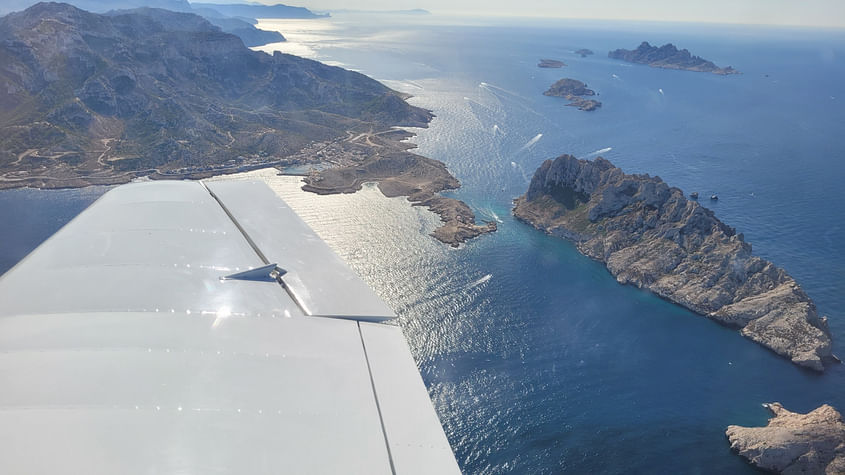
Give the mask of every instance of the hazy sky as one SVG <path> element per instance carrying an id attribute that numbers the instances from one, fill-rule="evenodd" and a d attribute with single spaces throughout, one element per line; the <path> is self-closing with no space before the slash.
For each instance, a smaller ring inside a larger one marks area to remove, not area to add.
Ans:
<path id="1" fill-rule="evenodd" d="M 388 10 L 422 8 L 437 13 L 452 13 L 484 15 L 612 19 L 761 24 L 816 26 L 845 28 L 845 0 L 510 0 L 354 0 L 261 0 L 262 3 L 283 3 L 317 9 L 359 9 Z"/>

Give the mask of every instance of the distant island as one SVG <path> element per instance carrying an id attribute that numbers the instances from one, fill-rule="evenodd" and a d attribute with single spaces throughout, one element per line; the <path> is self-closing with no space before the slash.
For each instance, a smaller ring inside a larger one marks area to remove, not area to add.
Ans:
<path id="1" fill-rule="evenodd" d="M 567 106 L 572 106 L 584 111 L 593 111 L 602 106 L 601 102 L 590 99 L 586 99 L 582 96 L 594 96 L 596 92 L 588 88 L 586 84 L 580 81 L 569 78 L 564 78 L 554 83 L 548 90 L 543 93 L 547 96 L 562 97 L 571 101 Z"/>
<path id="2" fill-rule="evenodd" d="M 198 15 L 150 8 L 94 14 L 66 4 L 42 3 L 0 19 L 0 55 L 4 58 L 0 76 L 0 189 L 20 187 L 61 188 L 124 183 L 141 176 L 156 179 L 194 179 L 261 168 L 318 163 L 329 167 L 309 177 L 306 189 L 322 193 L 350 192 L 366 181 L 376 181 L 387 196 L 403 195 L 439 214 L 444 224 L 433 236 L 453 246 L 475 235 L 495 230 L 495 224 L 477 226 L 467 204 L 435 193 L 460 186 L 442 162 L 408 152 L 412 145 L 401 141 L 410 134 L 394 131 L 395 126 L 426 127 L 432 116 L 429 111 L 409 105 L 401 94 L 364 75 L 278 52 L 272 55 L 247 49 L 238 37 L 223 32 Z"/>
<path id="3" fill-rule="evenodd" d="M 771 473 L 814 474 L 845 474 L 845 424 L 840 413 L 830 405 L 825 404 L 806 414 L 794 413 L 787 410 L 779 403 L 764 404 L 773 414 L 766 427 L 744 427 L 733 425 L 727 428 L 726 433 L 731 445 L 731 449 L 759 468 Z"/>
<path id="4" fill-rule="evenodd" d="M 759 257 L 752 255 L 751 245 L 732 228 L 718 220 L 713 212 L 686 198 L 680 189 L 670 187 L 659 178 L 646 175 L 627 175 L 601 156 L 593 161 L 580 160 L 568 154 L 543 163 L 533 176 L 527 193 L 515 201 L 514 216 L 550 234 L 573 240 L 581 253 L 604 263 L 619 282 L 647 289 L 664 298 L 723 324 L 741 329 L 741 334 L 802 366 L 819 371 L 824 371 L 823 361 L 834 359 L 826 317 L 817 316 L 815 304 L 786 271 Z"/>
<path id="5" fill-rule="evenodd" d="M 324 18 L 330 16 L 327 14 L 317 14 L 303 7 L 290 6 L 282 4 L 266 5 L 258 3 L 235 3 L 229 4 L 207 3 L 192 3 L 190 5 L 194 8 L 205 8 L 215 10 L 225 15 L 235 17 L 260 18 L 280 18 L 303 19 Z"/>
<path id="6" fill-rule="evenodd" d="M 713 74 L 724 75 L 739 74 L 739 72 L 731 67 L 721 68 L 713 63 L 697 56 L 693 56 L 687 49 L 679 50 L 672 44 L 668 43 L 660 47 L 652 46 L 647 42 L 643 42 L 636 50 L 617 49 L 608 53 L 608 57 L 634 63 L 645 64 L 651 67 L 713 73 Z"/>
<path id="7" fill-rule="evenodd" d="M 326 13 L 349 14 L 357 14 L 380 15 L 398 15 L 421 16 L 431 15 L 431 13 L 427 10 L 419 8 L 414 9 L 398 10 L 367 10 L 345 9 L 332 9 Z"/>
<path id="8" fill-rule="evenodd" d="M 541 59 L 539 63 L 538 62 L 538 67 L 543 68 L 561 68 L 567 65 L 563 62 L 558 60 L 548 59 Z"/>
<path id="9" fill-rule="evenodd" d="M 580 49 L 575 51 L 576 52 L 574 53 L 579 55 L 583 58 L 589 55 L 593 55 L 595 53 L 591 50 L 587 49 Z"/>

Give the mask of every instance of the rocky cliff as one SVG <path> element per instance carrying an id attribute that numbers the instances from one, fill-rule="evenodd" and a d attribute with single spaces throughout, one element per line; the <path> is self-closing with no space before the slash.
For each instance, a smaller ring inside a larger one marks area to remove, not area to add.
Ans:
<path id="1" fill-rule="evenodd" d="M 608 53 L 608 57 L 635 63 L 644 64 L 654 67 L 668 69 L 676 69 L 700 72 L 708 72 L 721 75 L 739 74 L 739 72 L 729 66 L 725 68 L 720 68 L 713 63 L 698 56 L 694 56 L 686 49 L 679 50 L 673 44 L 668 43 L 660 47 L 650 45 L 648 42 L 643 42 L 636 50 L 617 49 Z"/>
<path id="2" fill-rule="evenodd" d="M 824 405 L 807 414 L 794 413 L 787 410 L 779 403 L 766 404 L 774 416 L 769 421 L 767 426 L 750 428 L 732 425 L 727 428 L 726 434 L 731 444 L 731 448 L 759 468 L 776 473 L 797 474 L 845 474 L 845 425 L 839 412 L 829 405 Z"/>
<path id="3" fill-rule="evenodd" d="M 740 328 L 743 335 L 805 367 L 824 371 L 822 361 L 831 358 L 831 342 L 825 317 L 818 317 L 814 303 L 786 271 L 752 254 L 752 247 L 742 236 L 716 218 L 713 212 L 686 198 L 680 189 L 670 187 L 659 178 L 646 175 L 628 175 L 601 157 L 592 161 L 580 160 L 567 154 L 552 160 L 548 160 L 537 170 L 525 195 L 516 199 L 515 216 L 546 232 L 573 240 L 581 252 L 604 263 L 620 283 L 636 285 L 726 325 Z"/>

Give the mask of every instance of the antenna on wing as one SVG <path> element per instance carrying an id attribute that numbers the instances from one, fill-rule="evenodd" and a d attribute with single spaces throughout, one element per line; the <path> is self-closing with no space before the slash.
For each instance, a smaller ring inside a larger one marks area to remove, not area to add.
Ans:
<path id="1" fill-rule="evenodd" d="M 277 264 L 273 263 L 268 265 L 220 277 L 220 280 L 241 280 L 252 281 L 277 282 L 280 277 L 288 272 L 284 269 L 280 268 Z"/>

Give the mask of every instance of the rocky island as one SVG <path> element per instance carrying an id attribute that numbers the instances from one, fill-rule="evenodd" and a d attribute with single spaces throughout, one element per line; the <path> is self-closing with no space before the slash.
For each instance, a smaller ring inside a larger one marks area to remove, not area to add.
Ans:
<path id="1" fill-rule="evenodd" d="M 141 176 L 156 179 L 198 178 L 276 166 L 318 163 L 329 167 L 310 178 L 308 189 L 325 193 L 350 191 L 365 181 L 383 182 L 382 189 L 391 196 L 406 195 L 440 215 L 444 223 L 433 236 L 453 246 L 469 237 L 495 229 L 495 225 L 476 226 L 470 209 L 460 201 L 441 197 L 435 193 L 460 185 L 441 162 L 408 152 L 407 135 L 393 133 L 396 126 L 425 127 L 433 116 L 429 111 L 409 105 L 401 94 L 362 74 L 281 53 L 270 55 L 248 49 L 238 37 L 221 30 L 196 14 L 148 8 L 97 15 L 66 4 L 39 3 L 20 13 L 11 13 L 0 20 L 0 188 L 28 187 L 53 188 L 125 183 Z M 335 178 L 354 173 L 354 185 Z"/>
<path id="2" fill-rule="evenodd" d="M 701 72 L 707 72 L 720 75 L 740 74 L 733 67 L 720 68 L 713 63 L 698 56 L 693 56 L 687 49 L 679 50 L 673 44 L 668 43 L 660 47 L 650 45 L 648 42 L 643 42 L 636 50 L 617 49 L 608 53 L 608 57 L 634 63 L 645 64 L 651 67 L 669 69 L 674 69 Z"/>
<path id="3" fill-rule="evenodd" d="M 752 255 L 752 247 L 733 229 L 716 218 L 713 212 L 686 198 L 680 189 L 670 187 L 659 178 L 646 175 L 627 175 L 601 156 L 593 161 L 581 160 L 569 155 L 546 161 L 536 172 L 525 195 L 515 200 L 514 216 L 541 230 L 574 241 L 580 252 L 603 263 L 619 282 L 647 289 L 664 298 L 723 324 L 741 329 L 741 334 L 802 366 L 819 371 L 824 371 L 823 361 L 833 358 L 826 318 L 818 316 L 814 303 L 786 271 L 759 257 Z"/>
<path id="4" fill-rule="evenodd" d="M 765 405 L 773 414 L 766 427 L 753 427 L 729 426 L 726 431 L 732 449 L 752 464 L 764 470 L 776 473 L 795 474 L 845 474 L 845 425 L 839 412 L 831 406 L 826 404 L 806 414 L 793 413 L 787 410 L 778 402 Z"/>
<path id="5" fill-rule="evenodd" d="M 563 62 L 558 60 L 546 59 L 541 59 L 539 63 L 538 62 L 538 67 L 543 68 L 561 68 L 567 65 Z"/>
<path id="6" fill-rule="evenodd" d="M 584 58 L 588 56 L 589 55 L 593 55 L 594 53 L 593 51 L 588 49 L 582 48 L 583 49 L 576 50 L 575 53 L 576 54 L 580 55 L 580 57 Z"/>
<path id="7" fill-rule="evenodd" d="M 586 99 L 582 96 L 594 96 L 596 92 L 588 88 L 586 84 L 580 81 L 569 78 L 564 78 L 554 83 L 548 90 L 543 93 L 547 96 L 562 97 L 571 101 L 567 106 L 572 106 L 584 111 L 593 111 L 602 106 L 601 102 L 591 99 Z"/>

